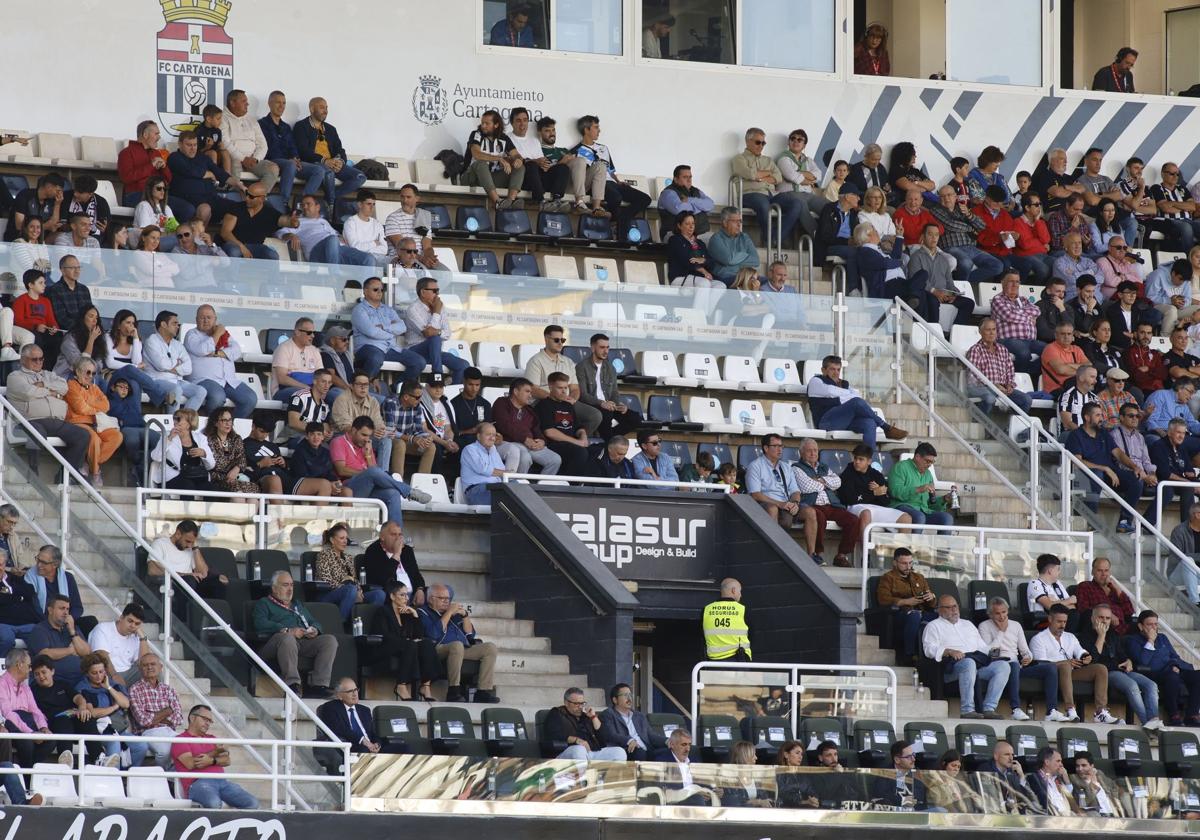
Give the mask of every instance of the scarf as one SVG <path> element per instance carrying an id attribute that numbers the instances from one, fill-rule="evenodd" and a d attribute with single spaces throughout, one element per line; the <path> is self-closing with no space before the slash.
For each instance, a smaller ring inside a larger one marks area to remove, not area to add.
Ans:
<path id="1" fill-rule="evenodd" d="M 33 587 L 37 598 L 39 612 L 45 614 L 48 594 L 45 579 L 36 572 L 36 565 L 27 571 L 24 580 Z M 69 587 L 67 575 L 64 564 L 59 564 L 56 584 L 58 593 L 69 597 Z"/>

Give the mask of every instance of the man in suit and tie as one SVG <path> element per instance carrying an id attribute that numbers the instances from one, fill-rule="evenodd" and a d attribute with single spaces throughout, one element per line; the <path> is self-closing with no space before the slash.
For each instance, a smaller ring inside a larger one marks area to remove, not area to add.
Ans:
<path id="1" fill-rule="evenodd" d="M 651 743 L 648 719 L 644 713 L 633 709 L 633 693 L 630 685 L 623 683 L 614 685 L 610 692 L 610 707 L 600 712 L 601 727 L 600 736 L 604 746 L 623 748 L 628 754 L 628 759 L 632 761 L 642 761 L 647 759 Z"/>
<path id="2" fill-rule="evenodd" d="M 343 678 L 337 685 L 334 698 L 320 705 L 317 710 L 318 716 L 341 741 L 351 743 L 353 753 L 395 753 L 403 751 L 398 745 L 383 745 L 376 735 L 370 710 L 359 705 L 359 691 L 355 681 L 349 678 Z"/>

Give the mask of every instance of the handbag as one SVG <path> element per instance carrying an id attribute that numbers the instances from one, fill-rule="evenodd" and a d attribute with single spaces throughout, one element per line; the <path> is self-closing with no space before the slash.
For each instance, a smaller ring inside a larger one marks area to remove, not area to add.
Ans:
<path id="1" fill-rule="evenodd" d="M 117 419 L 106 413 L 98 411 L 95 415 L 95 425 L 97 433 L 112 429 L 119 429 L 119 424 Z"/>

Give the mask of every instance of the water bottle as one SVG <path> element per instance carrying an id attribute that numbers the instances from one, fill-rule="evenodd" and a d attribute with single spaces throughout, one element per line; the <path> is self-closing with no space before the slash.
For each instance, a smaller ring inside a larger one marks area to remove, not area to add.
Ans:
<path id="1" fill-rule="evenodd" d="M 1029 701 L 1027 708 L 1027 714 L 1031 721 L 1034 717 L 1034 707 L 1032 701 Z"/>
<path id="2" fill-rule="evenodd" d="M 303 571 L 305 582 L 312 582 L 315 577 L 313 565 L 313 561 L 309 559 L 305 561 Z"/>
<path id="3" fill-rule="evenodd" d="M 252 564 L 252 572 L 251 576 L 252 580 L 260 581 L 262 577 L 261 564 L 259 560 L 255 559 Z"/>
<path id="4" fill-rule="evenodd" d="M 987 607 L 987 599 L 985 594 L 981 592 L 975 594 L 974 605 L 975 610 L 985 610 Z"/>
<path id="5" fill-rule="evenodd" d="M 919 675 L 917 669 L 913 667 L 912 672 L 913 689 L 919 689 L 920 685 Z"/>
<path id="6" fill-rule="evenodd" d="M 361 637 L 363 634 L 363 622 L 361 616 L 356 616 L 353 618 L 352 629 L 352 633 L 354 637 Z"/>
<path id="7" fill-rule="evenodd" d="M 950 496 L 950 510 L 955 513 L 960 512 L 960 501 L 957 485 L 952 485 Z"/>
<path id="8" fill-rule="evenodd" d="M 367 575 L 366 571 L 365 566 L 359 568 L 358 573 L 358 578 L 360 586 L 367 586 Z"/>
<path id="9" fill-rule="evenodd" d="M 1077 801 L 1081 811 L 1087 811 L 1087 800 L 1086 793 L 1082 784 L 1080 784 L 1077 789 Z"/>
<path id="10" fill-rule="evenodd" d="M 487 728 L 487 740 L 494 740 L 496 736 L 495 729 L 495 725 L 493 721 L 489 721 Z"/>

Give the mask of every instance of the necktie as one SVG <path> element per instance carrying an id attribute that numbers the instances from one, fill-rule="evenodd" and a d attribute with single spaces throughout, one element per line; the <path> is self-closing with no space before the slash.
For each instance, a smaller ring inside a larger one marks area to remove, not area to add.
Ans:
<path id="1" fill-rule="evenodd" d="M 357 736 L 357 740 L 360 740 L 365 734 L 353 707 L 348 707 L 347 711 L 349 718 L 352 732 Z"/>

